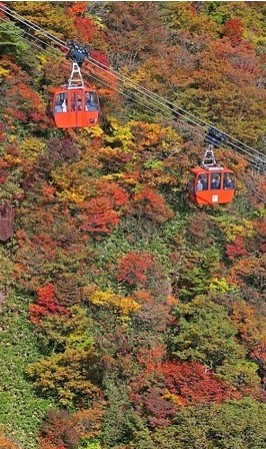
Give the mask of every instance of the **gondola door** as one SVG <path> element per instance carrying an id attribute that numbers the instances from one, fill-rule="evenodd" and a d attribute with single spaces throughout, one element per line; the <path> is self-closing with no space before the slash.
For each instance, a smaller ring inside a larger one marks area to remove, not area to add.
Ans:
<path id="1" fill-rule="evenodd" d="M 84 127 L 84 90 L 77 90 L 76 93 L 76 126 L 79 127 Z"/>
<path id="2" fill-rule="evenodd" d="M 76 91 L 72 90 L 69 90 L 70 101 L 71 109 L 70 114 L 70 118 L 69 123 L 70 121 L 70 127 L 73 128 L 77 127 L 78 117 L 77 102 L 77 98 Z"/>

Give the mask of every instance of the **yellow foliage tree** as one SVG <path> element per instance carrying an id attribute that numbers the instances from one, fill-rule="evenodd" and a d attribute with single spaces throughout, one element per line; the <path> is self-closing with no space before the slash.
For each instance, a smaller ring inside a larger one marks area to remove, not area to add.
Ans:
<path id="1" fill-rule="evenodd" d="M 125 152 L 127 152 L 131 150 L 133 145 L 133 137 L 131 128 L 130 124 L 119 124 L 116 120 L 112 119 L 110 124 L 111 126 L 112 131 L 112 135 L 108 136 L 105 137 L 106 142 L 109 143 L 115 144 L 120 148 L 122 147 Z"/>
<path id="2" fill-rule="evenodd" d="M 82 398 L 93 398 L 99 394 L 99 387 L 90 379 L 94 379 L 97 371 L 96 366 L 97 358 L 92 347 L 87 349 L 79 348 L 72 348 L 68 347 L 64 353 L 56 354 L 29 365 L 27 371 L 28 375 L 34 380 L 34 386 L 45 394 L 49 393 L 58 398 L 59 403 L 65 406 L 70 406 Z"/>
<path id="3" fill-rule="evenodd" d="M 50 32 L 55 35 L 59 38 L 69 37 L 70 36 L 75 37 L 76 31 L 72 19 L 68 17 L 65 13 L 65 9 L 59 4 L 47 2 L 38 2 L 25 1 L 21 2 L 14 2 L 12 5 L 12 9 L 27 19 L 31 21 L 44 28 L 48 32 Z"/>
<path id="4" fill-rule="evenodd" d="M 27 138 L 21 143 L 20 148 L 20 156 L 24 159 L 28 160 L 31 162 L 35 162 L 35 161 L 40 155 L 44 153 L 45 147 L 45 143 L 41 140 L 38 138 L 34 137 L 30 137 L 28 138 Z"/>
<path id="5" fill-rule="evenodd" d="M 212 220 L 219 224 L 219 226 L 224 233 L 228 242 L 233 242 L 238 236 L 245 237 L 252 237 L 255 233 L 252 221 L 246 219 L 234 217 L 229 215 L 226 216 L 224 215 L 221 217 L 212 217 Z"/>
<path id="6" fill-rule="evenodd" d="M 130 297 L 122 297 L 112 292 L 95 291 L 89 299 L 92 304 L 102 307 L 108 308 L 110 309 L 114 309 L 123 316 L 128 316 L 129 314 L 137 312 L 141 308 L 140 304 Z"/>

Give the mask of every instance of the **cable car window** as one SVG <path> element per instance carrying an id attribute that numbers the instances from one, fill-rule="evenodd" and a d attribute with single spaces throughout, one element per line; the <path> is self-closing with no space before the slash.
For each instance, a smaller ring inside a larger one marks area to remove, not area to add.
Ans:
<path id="1" fill-rule="evenodd" d="M 67 103 L 67 94 L 68 93 L 63 92 L 59 93 L 55 96 L 54 111 L 56 113 L 67 112 L 68 108 Z"/>
<path id="2" fill-rule="evenodd" d="M 82 98 L 81 94 L 77 93 L 77 109 L 78 111 L 82 111 Z"/>
<path id="3" fill-rule="evenodd" d="M 194 192 L 195 178 L 194 176 L 190 178 L 187 184 L 187 189 L 192 192 Z"/>
<path id="4" fill-rule="evenodd" d="M 220 174 L 215 173 L 211 174 L 211 189 L 213 190 L 222 188 L 221 187 L 221 174 Z"/>
<path id="5" fill-rule="evenodd" d="M 202 174 L 198 177 L 196 189 L 197 191 L 208 190 L 208 178 L 207 174 Z"/>
<path id="6" fill-rule="evenodd" d="M 235 187 L 234 178 L 232 173 L 225 173 L 224 178 L 223 185 L 223 189 L 227 190 L 228 189 L 234 189 Z"/>
<path id="7" fill-rule="evenodd" d="M 85 111 L 93 111 L 98 110 L 98 98 L 96 93 L 95 92 L 87 91 L 85 95 Z"/>

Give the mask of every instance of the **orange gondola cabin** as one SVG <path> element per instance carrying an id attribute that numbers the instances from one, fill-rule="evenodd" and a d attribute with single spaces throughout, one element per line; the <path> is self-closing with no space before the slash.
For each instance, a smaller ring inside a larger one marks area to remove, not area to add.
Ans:
<path id="1" fill-rule="evenodd" d="M 52 88 L 48 91 L 52 94 L 51 111 L 54 123 L 57 128 L 76 128 L 91 127 L 96 125 L 98 121 L 100 108 L 99 103 L 99 99 L 96 90 L 89 87 L 85 87 L 80 69 L 83 61 L 88 54 L 86 49 L 71 41 L 71 44 L 68 56 L 72 61 L 72 69 L 68 84 L 59 88 Z"/>
<path id="2" fill-rule="evenodd" d="M 99 116 L 99 102 L 97 92 L 89 87 L 79 88 L 68 88 L 49 89 L 53 95 L 52 106 L 52 114 L 54 122 L 57 128 L 78 128 L 95 126 L 97 124 Z"/>
<path id="3" fill-rule="evenodd" d="M 210 145 L 206 151 L 202 162 L 201 167 L 191 169 L 190 171 L 192 175 L 187 187 L 188 189 L 189 199 L 197 205 L 207 205 L 224 204 L 229 203 L 233 200 L 235 191 L 235 183 L 234 174 L 232 170 L 223 167 L 216 163 L 214 156 L 212 144 Z"/>

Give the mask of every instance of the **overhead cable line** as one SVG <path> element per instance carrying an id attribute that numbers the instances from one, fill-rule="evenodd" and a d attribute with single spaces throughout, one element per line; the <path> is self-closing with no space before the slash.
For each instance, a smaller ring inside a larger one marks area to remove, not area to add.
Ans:
<path id="1" fill-rule="evenodd" d="M 59 55 L 48 50 L 42 47 L 42 46 L 23 36 L 23 34 L 26 34 L 32 37 L 32 36 L 29 32 L 22 31 L 22 35 L 18 33 L 16 33 L 12 31 L 12 34 L 14 34 L 19 37 L 30 45 L 40 50 L 48 55 L 58 59 Z M 156 111 L 155 107 L 152 107 L 148 105 L 142 101 L 136 99 L 133 93 L 127 93 L 120 87 L 116 88 L 112 87 L 112 89 L 120 94 L 125 97 L 135 101 L 144 106 L 152 112 L 156 112 Z M 110 84 L 98 77 L 97 77 L 90 72 L 85 71 L 83 68 L 82 73 L 92 78 L 110 88 Z M 10 21 L 0 16 L 0 20 L 10 23 Z M 55 50 L 55 47 L 49 46 L 54 50 Z M 45 42 L 38 39 L 38 40 L 42 42 Z"/>
<path id="2" fill-rule="evenodd" d="M 131 87 L 135 88 L 141 92 L 145 92 L 148 97 L 154 101 L 161 100 L 157 102 L 159 102 L 160 106 L 166 107 L 172 112 L 189 115 L 193 118 L 183 117 L 189 120 L 192 125 L 200 126 L 205 131 L 207 131 L 204 126 L 210 127 L 210 124 L 197 117 L 188 111 L 186 111 L 178 106 L 165 99 L 157 94 L 150 91 L 144 87 L 133 82 L 134 81 L 129 80 L 118 72 L 112 69 L 112 70 L 107 66 L 93 58 L 89 57 L 88 61 L 95 66 L 111 74 L 121 81 L 131 85 Z M 9 15 L 16 20 L 18 20 L 25 25 L 29 26 L 35 30 L 40 32 L 51 40 L 58 45 L 60 45 L 67 49 L 69 48 L 67 43 L 56 37 L 39 26 L 30 21 L 15 13 L 8 7 L 0 8 L 4 11 Z M 262 156 L 265 156 L 257 150 L 249 146 L 230 135 L 224 132 L 222 133 L 229 138 L 238 142 L 247 148 L 256 152 Z"/>
<path id="3" fill-rule="evenodd" d="M 206 122 L 165 99 L 157 94 L 150 91 L 144 87 L 134 83 L 114 70 L 112 70 L 107 66 L 101 63 L 95 59 L 90 57 L 86 60 L 93 66 L 111 75 L 116 79 L 136 90 L 140 94 L 144 95 L 155 103 L 166 109 L 171 115 L 175 115 L 173 121 L 177 121 L 185 123 L 190 126 L 200 128 L 202 133 L 206 133 L 211 125 Z M 228 134 L 221 131 L 226 138 L 225 146 L 228 146 L 240 153 L 245 155 L 246 159 L 255 166 L 259 166 L 264 172 L 266 169 L 266 159 L 264 154 Z M 41 33 L 56 45 L 68 49 L 67 43 L 47 32 L 37 25 L 30 21 L 22 18 L 17 14 L 13 12 L 10 8 L 0 6 L 0 10 L 4 12 L 9 16 L 35 31 Z M 54 48 L 52 45 L 44 41 L 43 44 Z M 33 34 L 32 38 L 37 38 Z"/>
<path id="4" fill-rule="evenodd" d="M 136 103 L 143 106 L 147 109 L 153 113 L 158 113 L 158 109 L 154 105 L 149 105 L 143 101 L 143 97 L 136 94 L 132 92 L 126 93 L 123 86 L 117 87 L 112 86 L 111 88 L 126 98 L 133 100 Z M 25 41 L 29 44 L 51 56 L 57 58 L 60 56 L 54 53 L 35 43 L 31 40 L 22 36 L 20 33 L 16 33 L 12 33 L 15 34 Z M 98 77 L 94 75 L 90 72 L 88 72 L 83 69 L 82 68 L 81 72 L 86 75 L 93 78 L 99 82 L 110 88 L 110 84 Z M 191 130 L 187 123 L 181 119 L 177 118 L 178 125 L 190 131 Z M 37 40 L 42 44 L 45 44 L 53 50 L 55 50 L 55 47 L 38 38 Z M 26 34 L 36 39 L 36 37 L 32 35 L 28 32 L 17 27 L 16 28 L 22 31 L 23 34 Z M 198 136 L 202 137 L 202 133 L 195 129 L 193 129 L 193 134 L 197 134 Z M 0 16 L 0 20 L 10 23 L 10 21 Z"/>

